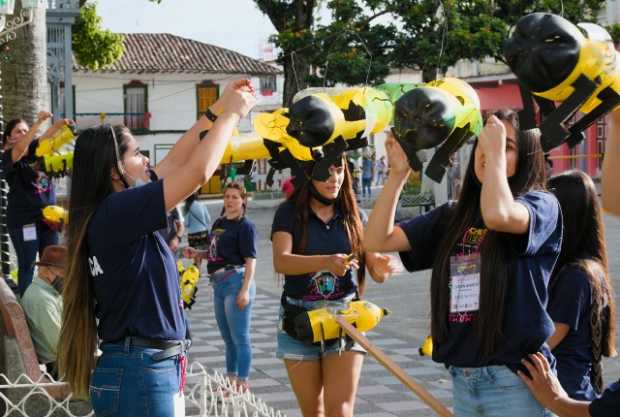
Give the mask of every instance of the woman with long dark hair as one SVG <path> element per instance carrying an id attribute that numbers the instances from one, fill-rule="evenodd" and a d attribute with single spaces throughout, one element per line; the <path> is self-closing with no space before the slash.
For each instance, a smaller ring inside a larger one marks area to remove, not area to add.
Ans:
<path id="1" fill-rule="evenodd" d="M 243 392 L 248 391 L 252 354 L 250 331 L 252 306 L 256 291 L 254 276 L 256 264 L 256 232 L 254 224 L 245 216 L 247 205 L 247 194 L 245 188 L 239 183 L 231 182 L 224 188 L 224 204 L 221 215 L 214 223 L 207 239 L 207 250 L 199 250 L 188 246 L 184 252 L 185 257 L 197 259 L 199 264 L 201 259 L 206 258 L 208 262 L 207 268 L 214 287 L 214 304 L 215 316 L 219 331 L 225 342 L 226 364 L 228 378 Z"/>
<path id="2" fill-rule="evenodd" d="M 548 282 L 560 250 L 562 235 L 561 213 L 558 202 L 551 193 L 545 192 L 544 165 L 538 130 L 519 131 L 514 113 L 503 112 L 497 116 L 490 116 L 474 147 L 458 201 L 446 204 L 404 223 L 394 226 L 394 216 L 397 200 L 410 172 L 405 154 L 393 137 L 386 144 L 390 166 L 390 174 L 371 214 L 365 238 L 366 249 L 380 251 L 400 251 L 404 266 L 411 271 L 432 268 L 431 285 L 431 330 L 433 341 L 433 360 L 446 364 L 453 378 L 454 411 L 457 416 L 494 416 L 507 412 L 512 416 L 547 415 L 515 373 L 523 356 L 540 350 L 552 358 L 546 341 L 553 331 L 553 323 L 546 311 Z"/>
<path id="3" fill-rule="evenodd" d="M 64 119 L 58 120 L 38 138 L 36 136 L 41 127 L 52 115 L 48 112 L 38 112 L 36 121 L 30 128 L 24 119 L 13 119 L 8 122 L 2 137 L 4 152 L 2 162 L 2 172 L 9 186 L 7 216 L 9 234 L 16 253 L 18 264 L 18 286 L 21 297 L 32 281 L 37 253 L 41 256 L 46 246 L 58 244 L 58 231 L 51 228 L 43 219 L 42 210 L 45 206 L 57 204 L 53 181 L 41 168 L 35 152 L 40 143 L 52 137 L 57 131 L 70 122 Z"/>
<path id="4" fill-rule="evenodd" d="M 139 416 L 163 416 L 184 415 L 183 390 L 187 347 L 187 328 L 180 295 L 178 271 L 172 252 L 157 231 L 166 226 L 167 213 L 207 181 L 219 164 L 227 142 L 239 120 L 250 110 L 255 100 L 249 80 L 230 82 L 222 96 L 194 126 L 180 138 L 164 159 L 153 170 L 158 180 L 152 181 L 148 161 L 140 152 L 137 141 L 127 128 L 104 126 L 87 129 L 76 139 L 69 213 L 68 245 L 70 256 L 63 294 L 64 310 L 58 353 L 59 375 L 66 380 L 77 397 L 90 397 L 96 415 Z M 102 354 L 95 364 L 94 354 L 99 341 Z M 201 142 L 200 132 L 211 129 Z"/>
<path id="5" fill-rule="evenodd" d="M 363 226 L 353 190 L 351 174 L 343 154 L 338 163 L 329 167 L 329 176 L 324 182 L 312 179 L 312 163 L 306 167 L 305 175 L 296 175 L 295 193 L 279 207 L 274 217 L 272 229 L 273 258 L 275 271 L 285 275 L 284 290 L 281 300 L 281 321 L 277 334 L 277 357 L 283 359 L 294 391 L 304 417 L 333 416 L 352 416 L 359 378 L 363 362 L 364 349 L 349 339 L 329 341 L 321 345 L 308 345 L 297 339 L 290 326 L 296 314 L 321 307 L 342 307 L 363 293 L 364 285 L 364 271 L 367 266 L 374 280 L 381 283 L 394 272 L 389 257 L 365 252 L 363 245 Z M 356 278 L 353 272 L 354 268 L 359 269 Z"/>
<path id="6" fill-rule="evenodd" d="M 615 298 L 608 271 L 607 253 L 601 207 L 594 183 L 588 175 L 581 171 L 570 171 L 549 179 L 549 188 L 559 200 L 564 220 L 564 238 L 561 252 L 550 283 L 550 301 L 548 310 L 555 324 L 555 333 L 547 340 L 557 361 L 558 378 L 571 399 L 591 401 L 601 394 L 603 386 L 601 360 L 603 356 L 615 356 L 616 314 Z"/>

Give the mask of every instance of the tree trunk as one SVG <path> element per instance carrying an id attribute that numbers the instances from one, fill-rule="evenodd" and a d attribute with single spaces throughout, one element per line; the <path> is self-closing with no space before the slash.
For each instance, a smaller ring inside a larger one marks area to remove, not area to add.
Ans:
<path id="1" fill-rule="evenodd" d="M 292 99 L 297 92 L 308 87 L 308 78 L 310 67 L 305 58 L 300 55 L 295 54 L 287 56 L 284 67 L 284 76 L 283 107 L 289 107 L 292 103 Z"/>
<path id="2" fill-rule="evenodd" d="M 2 89 L 4 97 L 4 120 L 8 121 L 14 118 L 23 118 L 31 125 L 39 111 L 49 109 L 47 70 L 46 12 L 44 8 L 38 8 L 34 11 L 34 19 L 30 24 L 17 30 L 17 38 L 8 44 L 9 50 L 2 61 Z M 18 1 L 16 7 L 16 15 L 21 8 Z"/>
<path id="3" fill-rule="evenodd" d="M 440 74 L 436 67 L 432 66 L 434 67 L 426 67 L 422 68 L 422 80 L 424 83 L 435 80 L 436 79 L 440 77 Z"/>

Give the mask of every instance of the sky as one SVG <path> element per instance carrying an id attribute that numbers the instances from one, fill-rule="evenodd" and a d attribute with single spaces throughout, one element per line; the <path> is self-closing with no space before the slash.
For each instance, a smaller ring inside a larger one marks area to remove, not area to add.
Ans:
<path id="1" fill-rule="evenodd" d="M 228 48 L 255 58 L 259 58 L 260 46 L 266 42 L 270 35 L 275 33 L 275 29 L 267 17 L 259 11 L 253 0 L 164 0 L 159 4 L 154 4 L 147 0 L 97 0 L 97 13 L 102 17 L 104 28 L 117 32 L 132 33 L 144 32 L 149 33 L 169 33 Z"/>

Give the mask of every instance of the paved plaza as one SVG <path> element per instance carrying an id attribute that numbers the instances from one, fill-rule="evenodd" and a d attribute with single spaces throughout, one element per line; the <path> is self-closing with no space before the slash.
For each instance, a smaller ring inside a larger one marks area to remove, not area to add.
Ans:
<path id="1" fill-rule="evenodd" d="M 382 349 L 412 377 L 448 406 L 451 406 L 451 379 L 445 368 L 429 359 L 418 355 L 418 347 L 429 331 L 429 290 L 430 270 L 413 274 L 405 273 L 393 277 L 383 285 L 375 284 L 370 278 L 365 298 L 391 310 L 391 314 L 375 329 L 369 333 L 369 339 Z M 250 202 L 247 216 L 256 224 L 258 233 L 257 294 L 253 312 L 252 329 L 253 358 L 251 377 L 251 387 L 259 397 L 275 408 L 283 411 L 290 417 L 301 416 L 293 393 L 291 389 L 283 363 L 275 357 L 276 341 L 275 336 L 281 284 L 273 270 L 271 248 L 269 237 L 271 223 L 277 202 L 271 201 Z M 356 416 L 380 417 L 397 416 L 431 416 L 435 414 L 369 355 L 364 363 L 356 405 Z M 190 312 L 194 343 L 190 353 L 190 361 L 198 361 L 210 368 L 224 370 L 224 345 L 216 325 L 212 308 L 212 293 L 203 280 L 198 293 L 198 301 Z M 605 220 L 606 224 L 611 273 L 616 289 L 620 288 L 620 260 L 616 255 L 620 246 L 620 220 L 607 216 Z M 605 360 L 605 383 L 617 380 L 620 376 L 620 359 Z M 221 203 L 208 202 L 212 217 L 219 213 Z"/>

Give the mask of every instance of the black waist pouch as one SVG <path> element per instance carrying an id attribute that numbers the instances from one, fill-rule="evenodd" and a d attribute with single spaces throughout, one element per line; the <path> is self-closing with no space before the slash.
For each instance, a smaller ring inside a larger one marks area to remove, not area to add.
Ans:
<path id="1" fill-rule="evenodd" d="M 323 349 L 337 343 L 342 343 L 344 338 L 347 341 L 352 341 L 348 335 L 343 338 L 339 338 L 320 342 L 314 342 L 311 326 L 308 322 L 308 317 L 305 313 L 309 310 L 303 307 L 297 306 L 288 302 L 285 294 L 283 294 L 281 298 L 281 303 L 283 310 L 282 329 L 291 337 L 308 345 L 320 346 Z"/>

